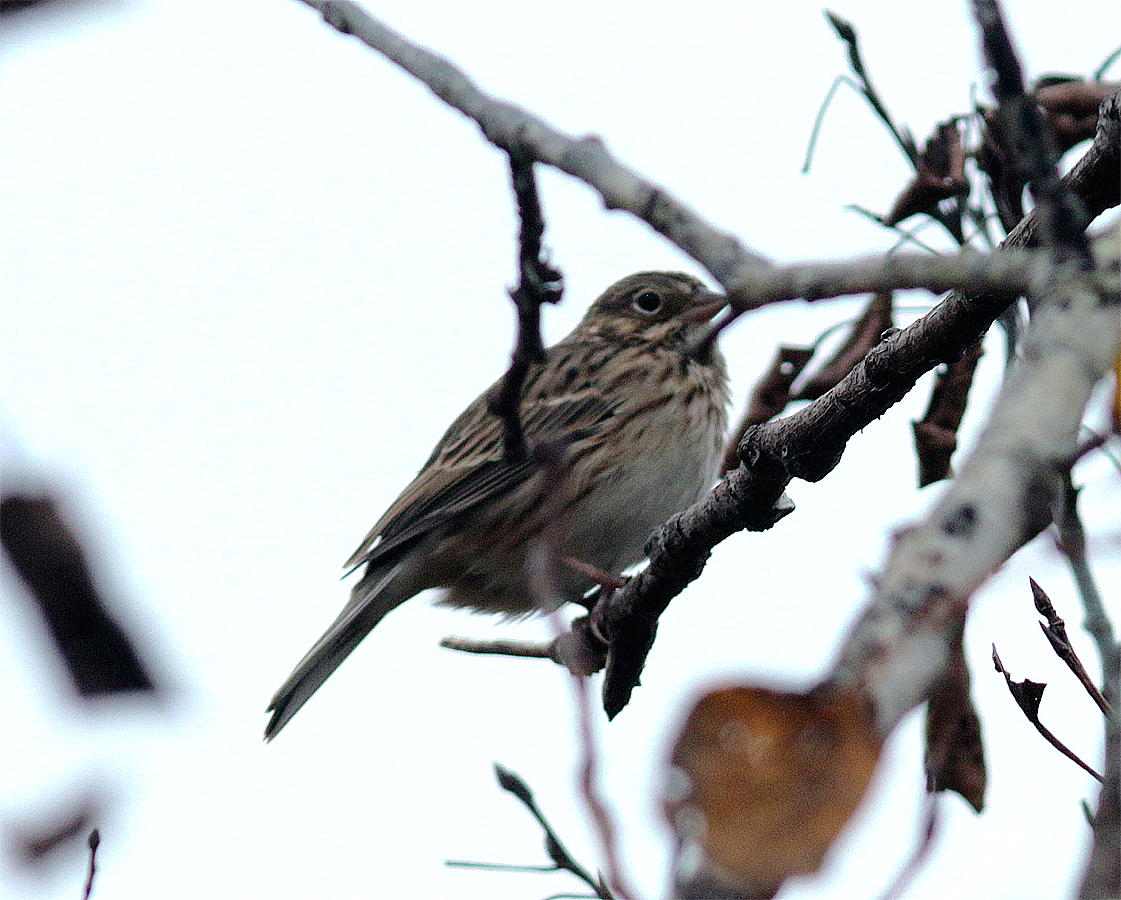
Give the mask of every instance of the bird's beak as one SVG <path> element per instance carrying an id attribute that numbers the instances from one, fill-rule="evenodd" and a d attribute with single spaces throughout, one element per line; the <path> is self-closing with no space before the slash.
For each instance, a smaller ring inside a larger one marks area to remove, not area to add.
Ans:
<path id="1" fill-rule="evenodd" d="M 728 305 L 728 299 L 725 295 L 711 292 L 705 292 L 698 295 L 691 307 L 681 315 L 685 320 L 692 323 L 701 323 L 710 321 L 724 308 Z"/>

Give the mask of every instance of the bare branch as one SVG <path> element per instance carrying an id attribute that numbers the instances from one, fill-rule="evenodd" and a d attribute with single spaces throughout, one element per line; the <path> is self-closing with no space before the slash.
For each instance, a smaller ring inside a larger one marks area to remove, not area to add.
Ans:
<path id="1" fill-rule="evenodd" d="M 768 261 L 760 254 L 744 246 L 734 235 L 716 228 L 664 189 L 651 183 L 613 157 L 599 136 L 570 137 L 519 107 L 487 95 L 450 61 L 414 44 L 373 17 L 355 3 L 344 0 L 300 0 L 321 13 L 325 21 L 340 32 L 353 35 L 428 86 L 443 101 L 477 122 L 487 140 L 499 147 L 552 166 L 583 181 L 599 193 L 608 209 L 623 209 L 643 221 L 702 265 L 720 284 L 728 286 L 742 269 L 766 265 Z"/>
<path id="2" fill-rule="evenodd" d="M 936 294 L 956 290 L 969 294 L 998 295 L 1002 308 L 1018 295 L 1035 295 L 1044 287 L 1054 268 L 1047 254 L 1013 249 L 998 250 L 988 255 L 967 249 L 955 255 L 904 254 L 898 253 L 840 262 L 818 262 L 761 268 L 745 272 L 729 289 L 730 309 L 713 326 L 705 341 L 710 342 L 744 313 L 772 303 L 796 299 L 811 301 L 864 293 L 880 293 L 909 289 L 924 289 Z M 1105 270 L 1093 278 L 1102 290 L 1112 290 L 1117 276 Z"/>
<path id="3" fill-rule="evenodd" d="M 597 897 L 603 900 L 613 900 L 613 896 L 606 888 L 599 879 L 594 878 L 584 867 L 579 864 L 563 844 L 555 831 L 539 808 L 529 787 L 517 774 L 496 763 L 494 769 L 499 785 L 519 799 L 536 819 L 545 834 L 546 851 L 556 868 L 570 872 L 591 887 Z"/>
<path id="4" fill-rule="evenodd" d="M 100 844 L 100 836 L 98 828 L 93 828 L 89 834 L 88 845 L 90 851 L 87 878 L 83 895 L 83 900 L 89 900 L 93 888 L 96 871 L 96 854 Z"/>
<path id="5" fill-rule="evenodd" d="M 526 458 L 527 448 L 520 418 L 520 403 L 523 383 L 531 365 L 545 361 L 545 353 L 540 328 L 540 308 L 543 303 L 555 304 L 560 300 L 562 289 L 562 274 L 544 260 L 542 242 L 545 225 L 539 202 L 532 162 L 512 149 L 509 154 L 513 187 L 518 207 L 520 223 L 519 246 L 519 284 L 509 293 L 516 307 L 518 327 L 511 362 L 497 393 L 490 401 L 490 411 L 502 419 L 504 427 L 504 456 L 510 460 L 519 461 Z"/>
<path id="6" fill-rule="evenodd" d="M 955 361 L 978 340 L 1007 305 L 1007 297 L 989 294 L 965 295 L 954 292 L 925 316 L 900 331 L 888 334 L 855 369 L 832 390 L 791 416 L 750 429 L 739 447 L 745 465 L 731 472 L 707 497 L 666 523 L 647 546 L 650 565 L 612 597 L 604 616 L 604 632 L 611 642 L 603 702 L 610 717 L 626 706 L 654 639 L 657 619 L 673 598 L 699 575 L 713 546 L 738 530 L 766 530 L 790 509 L 777 514 L 773 507 L 792 478 L 819 481 L 839 462 L 849 439 L 903 397 L 921 375 L 939 363 Z M 1118 151 L 1121 128 L 1121 101 L 1117 95 L 1103 105 L 1094 143 L 1066 178 L 1095 214 L 1117 203 L 1121 180 Z M 1035 213 L 1025 218 L 1004 241 L 1005 248 L 1030 245 L 1035 239 Z"/>

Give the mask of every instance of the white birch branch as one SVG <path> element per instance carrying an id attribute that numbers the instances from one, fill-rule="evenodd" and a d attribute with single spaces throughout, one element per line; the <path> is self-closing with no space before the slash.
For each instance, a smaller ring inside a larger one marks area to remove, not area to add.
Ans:
<path id="1" fill-rule="evenodd" d="M 1116 360 L 1121 330 L 1121 303 L 1116 293 L 1098 294 L 1075 278 L 1055 283 L 1025 340 L 1022 358 L 1011 372 L 976 447 L 945 494 L 922 522 L 899 531 L 873 598 L 846 639 L 829 681 L 863 690 L 872 700 L 878 729 L 885 735 L 913 708 L 924 701 L 949 661 L 951 649 L 963 626 L 970 596 L 1010 555 L 1049 524 L 1063 499 L 1064 473 L 1075 456 L 1079 426 L 1092 389 Z M 1094 244 L 1099 265 L 1116 269 L 1121 251 L 1121 230 L 1116 226 Z"/>

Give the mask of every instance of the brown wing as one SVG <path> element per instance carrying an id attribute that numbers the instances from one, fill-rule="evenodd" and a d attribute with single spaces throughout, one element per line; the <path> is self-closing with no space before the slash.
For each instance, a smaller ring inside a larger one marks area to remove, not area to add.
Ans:
<path id="1" fill-rule="evenodd" d="M 389 508 L 345 565 L 350 568 L 387 559 L 424 535 L 455 520 L 486 501 L 514 489 L 531 477 L 539 465 L 531 458 L 513 463 L 503 458 L 502 423 L 488 408 L 488 400 L 497 384 L 472 403 L 450 426 L 415 479 Z M 595 377 L 606 353 L 579 354 L 579 347 L 559 345 L 548 352 L 582 356 L 566 369 L 579 375 L 558 380 L 555 365 L 535 366 L 527 377 L 521 408 L 523 429 L 529 444 L 559 441 L 569 444 L 588 439 L 608 430 L 619 404 L 601 396 Z"/>

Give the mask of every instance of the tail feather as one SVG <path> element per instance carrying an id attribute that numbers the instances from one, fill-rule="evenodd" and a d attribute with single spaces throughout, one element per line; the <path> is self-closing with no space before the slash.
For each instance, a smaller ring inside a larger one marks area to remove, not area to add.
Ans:
<path id="1" fill-rule="evenodd" d="M 384 572 L 368 572 L 353 588 L 351 598 L 338 617 L 299 663 L 271 700 L 268 710 L 272 715 L 265 729 L 265 741 L 274 737 L 387 613 L 417 592 L 399 576 L 404 563 L 400 562 Z"/>

